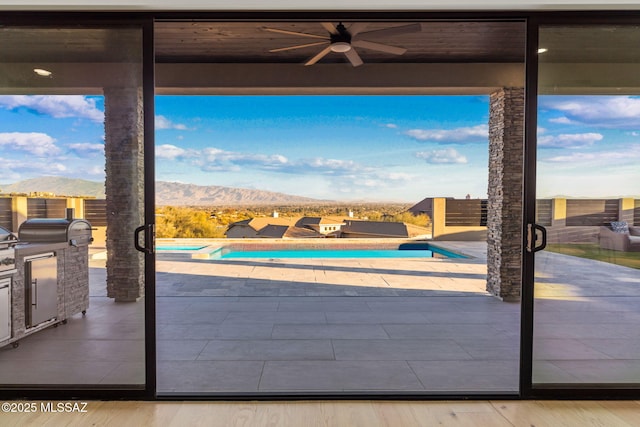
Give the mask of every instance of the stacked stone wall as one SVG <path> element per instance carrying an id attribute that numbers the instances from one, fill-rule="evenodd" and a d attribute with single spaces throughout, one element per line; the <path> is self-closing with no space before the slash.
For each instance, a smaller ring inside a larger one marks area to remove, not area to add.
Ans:
<path id="1" fill-rule="evenodd" d="M 489 175 L 487 231 L 487 290 L 495 296 L 508 301 L 520 299 L 522 278 L 521 268 L 522 256 L 523 177 L 524 143 L 524 88 L 505 88 L 490 94 L 489 146 Z"/>

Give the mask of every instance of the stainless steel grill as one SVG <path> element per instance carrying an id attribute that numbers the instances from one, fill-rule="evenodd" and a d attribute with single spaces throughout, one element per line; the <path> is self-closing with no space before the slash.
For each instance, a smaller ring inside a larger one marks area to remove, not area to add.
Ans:
<path id="1" fill-rule="evenodd" d="M 36 218 L 27 220 L 20 225 L 18 232 L 18 237 L 21 242 L 36 243 L 56 243 L 67 242 L 72 246 L 78 246 L 87 245 L 93 240 L 92 235 L 91 224 L 87 221 L 82 219 L 60 218 Z"/>

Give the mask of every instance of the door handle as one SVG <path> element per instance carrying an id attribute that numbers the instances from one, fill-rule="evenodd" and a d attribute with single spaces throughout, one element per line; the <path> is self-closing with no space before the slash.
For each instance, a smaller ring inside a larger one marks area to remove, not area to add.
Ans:
<path id="1" fill-rule="evenodd" d="M 32 281 L 32 287 L 34 291 L 32 295 L 32 300 L 31 305 L 37 309 L 38 301 L 38 295 L 37 278 Z"/>
<path id="2" fill-rule="evenodd" d="M 547 232 L 546 228 L 540 225 L 531 223 L 527 225 L 527 244 L 526 248 L 528 252 L 533 253 L 540 251 L 545 249 L 547 244 Z M 541 241 L 540 245 L 536 245 L 538 238 L 538 231 L 540 231 Z"/>
<path id="3" fill-rule="evenodd" d="M 146 224 L 136 228 L 134 232 L 134 245 L 137 250 L 151 255 L 154 251 L 154 237 L 155 239 L 154 224 Z M 144 231 L 144 246 L 140 246 L 140 233 Z"/>

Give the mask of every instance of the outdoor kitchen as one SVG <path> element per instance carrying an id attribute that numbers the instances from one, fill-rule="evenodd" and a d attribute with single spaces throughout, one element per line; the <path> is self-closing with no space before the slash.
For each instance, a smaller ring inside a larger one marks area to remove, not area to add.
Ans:
<path id="1" fill-rule="evenodd" d="M 25 220 L 19 227 L 17 235 L 0 226 L 0 348 L 10 344 L 15 348 L 19 345 L 19 340 L 25 337 L 48 327 L 66 323 L 68 318 L 79 313 L 85 314 L 89 306 L 89 293 L 88 246 L 93 241 L 91 224 L 83 219 L 74 219 L 74 209 L 67 209 L 65 218 L 33 218 Z"/>

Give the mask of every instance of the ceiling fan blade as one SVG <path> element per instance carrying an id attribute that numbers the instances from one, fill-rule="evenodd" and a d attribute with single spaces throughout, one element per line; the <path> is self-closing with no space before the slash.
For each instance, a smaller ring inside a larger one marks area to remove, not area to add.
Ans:
<path id="1" fill-rule="evenodd" d="M 387 53 L 393 54 L 400 55 L 404 54 L 408 49 L 373 42 L 362 40 L 357 40 L 350 43 L 354 46 L 372 50 L 381 51 Z"/>
<path id="2" fill-rule="evenodd" d="M 353 37 L 365 29 L 369 24 L 370 23 L 360 22 L 356 22 L 351 25 L 348 29 L 348 30 L 352 37 Z"/>
<path id="3" fill-rule="evenodd" d="M 345 55 L 354 67 L 362 66 L 363 62 L 358 53 L 357 53 L 353 48 L 346 52 L 345 51 Z"/>
<path id="4" fill-rule="evenodd" d="M 329 33 L 334 35 L 339 33 L 335 26 L 331 23 L 322 22 L 321 24 Z"/>
<path id="5" fill-rule="evenodd" d="M 274 49 L 270 49 L 269 52 L 278 52 L 291 50 L 303 48 L 314 46 L 321 45 L 329 43 L 329 41 L 322 41 L 320 42 L 316 42 L 307 44 L 299 45 L 292 46 Z"/>
<path id="6" fill-rule="evenodd" d="M 305 63 L 305 66 L 309 66 L 314 64 L 324 57 L 326 55 L 331 52 L 331 48 L 332 47 L 328 46 L 310 59 Z"/>
<path id="7" fill-rule="evenodd" d="M 327 37 L 313 34 L 304 33 L 286 30 L 284 30 L 273 28 L 266 28 L 265 26 L 264 30 L 267 31 L 277 33 L 290 35 L 294 35 L 308 37 L 322 39 L 327 39 Z"/>
<path id="8" fill-rule="evenodd" d="M 419 32 L 423 29 L 419 23 L 414 23 L 416 24 L 412 24 L 382 29 L 369 31 L 358 34 L 363 37 L 386 37 L 416 32 Z"/>

